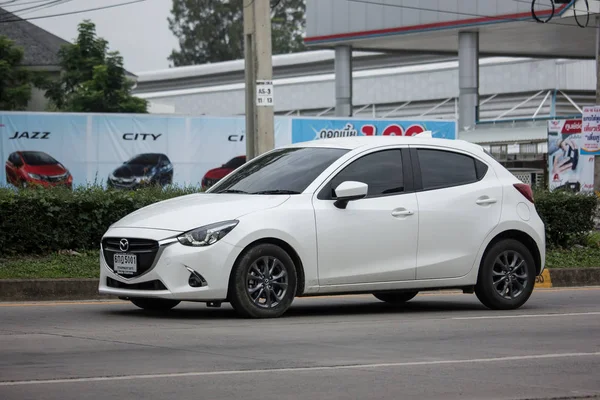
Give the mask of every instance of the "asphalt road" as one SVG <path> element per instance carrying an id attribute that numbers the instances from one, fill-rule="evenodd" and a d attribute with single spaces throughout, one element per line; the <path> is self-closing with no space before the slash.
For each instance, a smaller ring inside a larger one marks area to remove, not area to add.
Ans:
<path id="1" fill-rule="evenodd" d="M 239 320 L 230 308 L 210 309 L 201 304 L 182 304 L 168 314 L 148 314 L 123 301 L 97 302 L 22 304 L 0 303 L 0 400 L 142 399 L 146 400 L 195 399 L 278 399 L 457 399 L 600 398 L 600 288 L 537 290 L 526 306 L 514 312 L 492 312 L 482 307 L 473 295 L 453 294 L 421 294 L 404 307 L 391 307 L 369 296 L 297 299 L 288 315 L 278 320 Z"/>

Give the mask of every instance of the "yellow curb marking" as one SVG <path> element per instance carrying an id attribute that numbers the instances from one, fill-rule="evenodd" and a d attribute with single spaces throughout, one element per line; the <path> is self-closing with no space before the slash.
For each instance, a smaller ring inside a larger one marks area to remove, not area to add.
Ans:
<path id="1" fill-rule="evenodd" d="M 548 269 L 544 269 L 544 270 L 541 275 L 540 275 L 536 277 L 534 289 L 543 288 L 552 288 L 552 285 L 550 272 Z"/>

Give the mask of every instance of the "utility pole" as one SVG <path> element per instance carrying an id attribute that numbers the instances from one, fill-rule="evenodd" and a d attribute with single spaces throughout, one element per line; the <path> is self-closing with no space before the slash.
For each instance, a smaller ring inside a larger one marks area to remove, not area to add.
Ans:
<path id="1" fill-rule="evenodd" d="M 600 105 L 600 15 L 596 15 L 596 72 L 597 76 L 596 93 L 596 105 Z"/>
<path id="2" fill-rule="evenodd" d="M 597 77 L 596 90 L 596 98 L 595 105 L 600 105 L 600 15 L 596 15 L 595 21 L 596 31 L 596 73 Z M 600 191 L 600 156 L 596 156 L 594 159 L 594 191 Z"/>
<path id="3" fill-rule="evenodd" d="M 274 148 L 274 104 L 272 74 L 271 8 L 270 0 L 243 0 L 243 8 L 245 61 L 246 147 L 247 161 L 261 154 Z"/>

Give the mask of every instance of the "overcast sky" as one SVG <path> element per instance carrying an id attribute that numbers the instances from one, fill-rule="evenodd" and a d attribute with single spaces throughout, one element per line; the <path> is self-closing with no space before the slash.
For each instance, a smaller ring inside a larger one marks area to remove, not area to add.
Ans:
<path id="1" fill-rule="evenodd" d="M 124 57 L 125 68 L 132 72 L 139 72 L 166 68 L 170 65 L 167 59 L 173 48 L 178 48 L 177 40 L 168 28 L 167 18 L 170 14 L 172 0 L 146 0 L 139 3 L 103 10 L 50 18 L 36 19 L 29 21 L 71 42 L 77 37 L 77 25 L 85 19 L 91 19 L 96 25 L 98 35 L 108 40 L 111 50 L 118 50 Z M 22 18 L 29 18 L 124 3 L 133 0 L 63 0 L 62 4 L 54 5 L 35 11 L 22 11 L 16 13 Z M 40 3 L 30 3 L 34 0 L 18 0 L 10 6 L 3 6 L 9 11 L 14 12 Z M 0 3 L 6 3 L 6 0 L 0 0 Z M 40 4 L 47 4 L 49 1 Z"/>

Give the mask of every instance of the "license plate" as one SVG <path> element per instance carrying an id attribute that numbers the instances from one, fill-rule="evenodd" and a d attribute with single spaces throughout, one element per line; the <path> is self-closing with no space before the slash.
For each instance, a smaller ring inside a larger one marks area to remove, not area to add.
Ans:
<path id="1" fill-rule="evenodd" d="M 114 271 L 119 274 L 126 275 L 132 275 L 137 273 L 137 256 L 134 254 L 114 254 Z"/>

